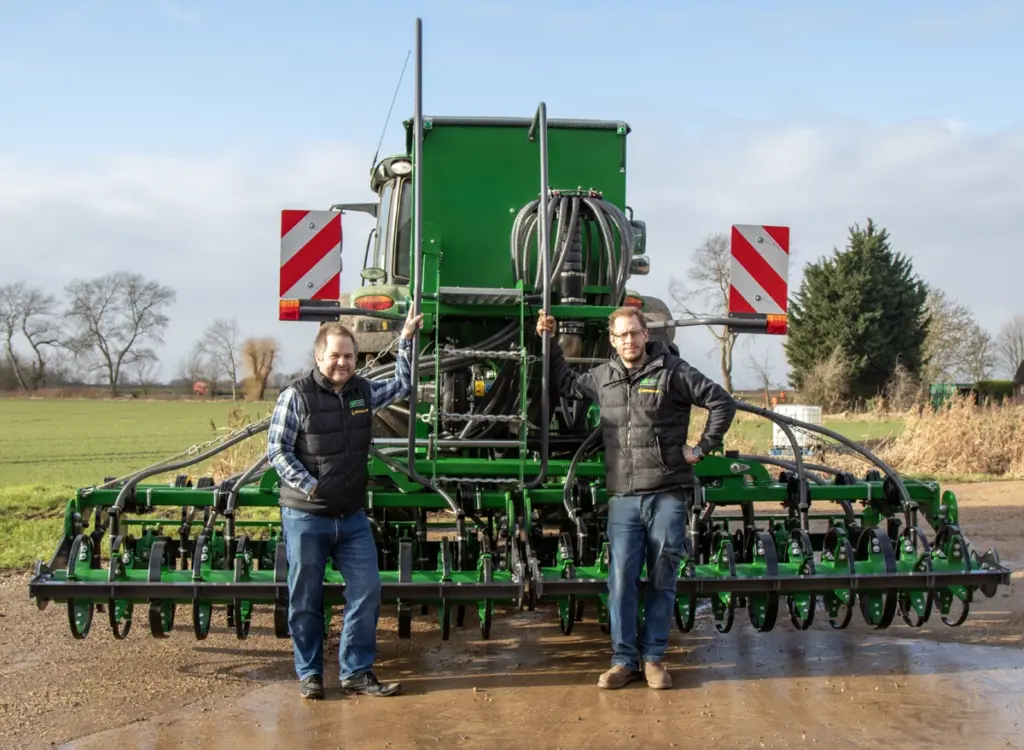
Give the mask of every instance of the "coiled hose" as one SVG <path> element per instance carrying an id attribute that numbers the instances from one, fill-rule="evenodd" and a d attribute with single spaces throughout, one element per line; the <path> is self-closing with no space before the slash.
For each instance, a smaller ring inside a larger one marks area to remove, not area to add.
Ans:
<path id="1" fill-rule="evenodd" d="M 582 253 L 580 261 L 587 285 L 609 286 L 611 291 L 590 304 L 615 305 L 621 301 L 629 274 L 632 255 L 636 240 L 632 224 L 619 208 L 593 192 L 576 192 L 552 191 L 548 199 L 549 223 L 558 222 L 557 233 L 551 246 L 553 254 L 550 265 L 553 283 L 563 270 L 574 246 L 581 246 Z M 512 265 L 516 283 L 529 277 L 531 243 L 538 228 L 540 199 L 534 199 L 519 212 L 512 228 L 510 245 Z M 542 264 L 537 261 L 533 284 L 535 288 L 540 288 Z M 589 265 L 595 240 L 593 232 L 596 227 L 597 269 Z M 547 236 L 551 236 L 550 225 Z"/>

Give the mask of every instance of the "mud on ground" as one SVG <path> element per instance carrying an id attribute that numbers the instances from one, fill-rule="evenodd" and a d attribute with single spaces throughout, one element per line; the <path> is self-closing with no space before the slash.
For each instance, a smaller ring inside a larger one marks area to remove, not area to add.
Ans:
<path id="1" fill-rule="evenodd" d="M 341 697 L 336 693 L 337 617 L 333 625 L 327 701 L 308 703 L 298 698 L 289 641 L 275 639 L 269 614 L 260 612 L 248 641 L 238 641 L 220 614 L 207 641 L 195 641 L 189 617 L 181 617 L 170 639 L 156 641 L 139 621 L 126 641 L 115 642 L 99 615 L 86 642 L 72 640 L 64 607 L 52 604 L 41 613 L 27 595 L 27 574 L 17 572 L 0 578 L 0 747 L 136 748 L 313 746 L 318 748 L 501 747 L 586 748 L 655 747 L 889 747 L 969 746 L 973 748 L 1024 747 L 1024 482 L 952 485 L 960 501 L 961 525 L 978 552 L 994 546 L 1014 573 L 1012 585 L 992 599 L 979 598 L 963 628 L 949 629 L 935 616 L 922 630 L 911 630 L 898 618 L 887 631 L 871 631 L 856 614 L 848 631 L 833 632 L 820 612 L 809 632 L 796 633 L 782 610 L 774 632 L 757 635 L 741 611 L 732 632 L 720 636 L 706 614 L 688 636 L 673 629 L 667 661 L 676 682 L 672 691 L 652 691 L 640 682 L 619 691 L 600 691 L 593 684 L 608 662 L 608 642 L 592 619 L 578 623 L 571 637 L 560 634 L 553 609 L 497 614 L 490 641 L 481 641 L 474 613 L 442 643 L 432 618 L 415 619 L 412 641 L 398 640 L 394 619 L 382 618 L 378 675 L 403 681 L 404 695 L 383 699 Z"/>

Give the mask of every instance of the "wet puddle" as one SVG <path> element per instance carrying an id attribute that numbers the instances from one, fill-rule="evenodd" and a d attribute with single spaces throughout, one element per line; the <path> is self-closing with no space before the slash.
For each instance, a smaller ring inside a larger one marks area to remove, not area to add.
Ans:
<path id="1" fill-rule="evenodd" d="M 204 702 L 127 727 L 89 736 L 63 746 L 68 748 L 277 747 L 370 748 L 528 746 L 549 748 L 688 747 L 764 747 L 819 746 L 823 748 L 896 746 L 905 747 L 969 746 L 979 748 L 1024 747 L 1024 654 L 1021 650 L 823 631 L 754 633 L 744 628 L 725 635 L 696 632 L 671 650 L 667 659 L 676 683 L 672 691 L 652 691 L 640 682 L 618 691 L 602 691 L 593 686 L 607 659 L 606 640 L 591 628 L 582 635 L 563 636 L 545 626 L 540 635 L 518 640 L 475 641 L 461 636 L 448 643 L 401 644 L 383 643 L 379 677 L 403 681 L 404 695 L 383 699 L 339 696 L 330 674 L 327 679 L 328 701 L 302 702 L 295 681 L 274 682 L 257 688 L 245 697 L 220 703 Z"/>

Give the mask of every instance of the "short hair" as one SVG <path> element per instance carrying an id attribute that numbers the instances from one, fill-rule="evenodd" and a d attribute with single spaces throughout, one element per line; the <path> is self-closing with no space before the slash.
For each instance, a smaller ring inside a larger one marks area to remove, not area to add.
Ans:
<path id="1" fill-rule="evenodd" d="M 633 318 L 639 323 L 642 330 L 647 331 L 647 322 L 645 317 L 639 309 L 629 306 L 622 306 L 613 311 L 608 318 L 609 331 L 612 329 L 616 320 L 622 318 Z"/>
<path id="2" fill-rule="evenodd" d="M 326 348 L 327 338 L 332 335 L 343 336 L 348 338 L 352 341 L 354 352 L 358 355 L 358 343 L 353 333 L 348 327 L 337 321 L 329 321 L 321 324 L 314 342 L 314 355 L 321 355 Z"/>

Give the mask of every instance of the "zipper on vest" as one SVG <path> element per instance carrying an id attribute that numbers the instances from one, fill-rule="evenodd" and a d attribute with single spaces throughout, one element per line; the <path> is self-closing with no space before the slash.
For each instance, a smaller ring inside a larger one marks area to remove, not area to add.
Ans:
<path id="1" fill-rule="evenodd" d="M 632 456 L 631 401 L 631 384 L 627 378 L 626 384 L 627 400 L 627 419 L 626 423 L 627 431 L 627 439 L 626 462 L 628 481 L 628 493 L 632 495 L 633 489 Z"/>

